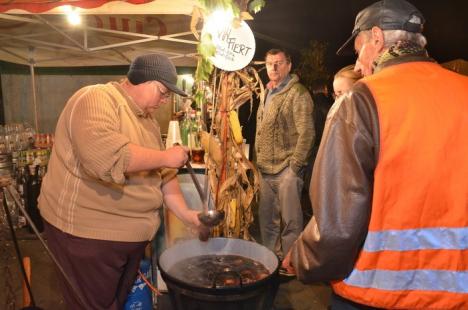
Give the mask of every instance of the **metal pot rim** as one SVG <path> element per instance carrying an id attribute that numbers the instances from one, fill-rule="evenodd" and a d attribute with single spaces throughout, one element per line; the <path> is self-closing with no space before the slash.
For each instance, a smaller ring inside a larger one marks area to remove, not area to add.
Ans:
<path id="1" fill-rule="evenodd" d="M 211 294 L 216 292 L 216 294 L 226 294 L 240 293 L 245 291 L 249 291 L 262 286 L 269 282 L 278 275 L 278 271 L 280 266 L 278 257 L 271 251 L 262 245 L 253 242 L 240 239 L 224 238 L 212 238 L 206 242 L 202 242 L 196 239 L 180 242 L 172 247 L 165 250 L 161 255 L 158 261 L 158 267 L 164 279 L 177 285 L 188 289 Z M 258 281 L 240 286 L 232 286 L 212 288 L 197 286 L 191 283 L 186 282 L 181 279 L 174 277 L 167 272 L 174 264 L 186 258 L 204 255 L 211 255 L 216 254 L 238 255 L 259 261 L 265 265 L 270 273 L 268 276 Z M 259 260 L 258 257 L 254 257 L 236 252 L 232 253 L 224 251 L 230 249 L 229 244 L 234 244 L 239 247 L 244 247 L 251 250 L 256 248 L 270 257 L 267 258 L 275 261 L 267 263 L 270 266 L 266 266 L 264 261 Z M 181 251 L 190 251 L 186 256 L 178 257 L 170 257 L 171 254 Z M 201 247 L 200 251 L 205 250 L 206 252 L 201 253 L 193 250 L 197 245 Z M 172 265 L 166 266 L 169 260 Z M 219 252 L 220 247 L 223 249 Z"/>

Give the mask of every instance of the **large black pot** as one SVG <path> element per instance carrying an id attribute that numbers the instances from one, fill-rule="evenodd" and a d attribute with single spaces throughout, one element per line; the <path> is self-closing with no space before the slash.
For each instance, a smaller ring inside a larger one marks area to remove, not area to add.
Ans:
<path id="1" fill-rule="evenodd" d="M 276 255 L 265 247 L 256 243 L 239 239 L 221 238 L 212 238 L 205 242 L 197 240 L 191 240 L 178 243 L 172 247 L 165 250 L 160 257 L 158 263 L 161 274 L 168 288 L 173 307 L 178 310 L 255 310 L 271 309 L 279 284 L 278 273 L 279 261 Z M 168 271 L 177 263 L 185 259 L 203 255 L 236 255 L 243 256 L 261 263 L 268 269 L 270 275 L 253 283 L 241 286 L 208 288 L 195 286 L 171 275 Z"/>

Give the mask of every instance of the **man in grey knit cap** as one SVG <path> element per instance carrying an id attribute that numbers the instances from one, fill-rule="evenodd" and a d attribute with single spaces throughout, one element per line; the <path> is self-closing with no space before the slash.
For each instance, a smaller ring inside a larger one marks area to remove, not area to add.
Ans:
<path id="1" fill-rule="evenodd" d="M 184 165 L 188 158 L 186 149 L 180 146 L 165 149 L 161 140 L 159 125 L 152 114 L 159 106 L 168 102 L 173 93 L 186 96 L 176 85 L 177 77 L 175 67 L 167 57 L 159 54 L 150 54 L 137 57 L 131 64 L 127 76 L 123 81 L 89 86 L 80 89 L 69 99 L 57 123 L 55 143 L 39 197 L 39 206 L 44 222 L 49 246 L 78 290 L 77 295 L 62 278 L 62 286 L 67 309 L 121 309 L 133 283 L 146 246 L 158 230 L 160 223 L 158 210 L 164 204 L 187 225 L 200 229 L 201 225 L 197 217 L 198 212 L 188 208 L 181 192 L 176 176 L 178 168 Z"/>

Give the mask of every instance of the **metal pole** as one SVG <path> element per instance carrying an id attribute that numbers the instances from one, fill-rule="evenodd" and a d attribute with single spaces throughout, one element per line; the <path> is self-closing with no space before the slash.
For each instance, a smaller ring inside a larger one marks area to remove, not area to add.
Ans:
<path id="1" fill-rule="evenodd" d="M 0 198 L 2 201 L 3 206 L 6 216 L 7 222 L 9 226 L 12 239 L 16 252 L 18 261 L 20 266 L 20 269 L 30 297 L 32 306 L 34 307 L 36 306 L 35 302 L 28 277 L 26 273 L 25 268 L 23 264 L 23 257 L 21 253 L 15 231 L 14 230 L 13 224 L 4 191 L 6 189 L 3 187 L 0 193 Z"/>
<path id="2" fill-rule="evenodd" d="M 34 115 L 34 121 L 36 133 L 40 132 L 39 131 L 38 115 L 37 106 L 36 94 L 35 79 L 34 65 L 35 63 L 34 58 L 34 54 L 35 48 L 33 47 L 29 47 L 30 56 L 28 61 L 29 61 L 30 72 L 31 76 L 32 94 L 33 103 Z"/>
<path id="3" fill-rule="evenodd" d="M 66 281 L 70 286 L 76 297 L 81 305 L 86 305 L 85 300 L 86 300 L 81 294 L 77 286 L 76 285 L 67 274 L 64 269 L 55 256 L 51 251 L 42 237 L 40 233 L 21 202 L 19 195 L 15 188 L 11 184 L 2 187 L 7 191 L 13 199 L 23 215 L 24 216 L 46 251 L 51 259 L 55 264 L 58 269 Z"/>

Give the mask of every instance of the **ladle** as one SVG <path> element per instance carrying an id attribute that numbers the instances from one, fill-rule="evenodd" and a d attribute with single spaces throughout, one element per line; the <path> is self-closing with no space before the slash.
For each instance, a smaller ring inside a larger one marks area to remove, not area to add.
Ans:
<path id="1" fill-rule="evenodd" d="M 222 212 L 208 208 L 208 202 L 203 192 L 200 184 L 198 180 L 190 163 L 190 159 L 185 164 L 190 175 L 194 183 L 203 205 L 203 212 L 199 213 L 198 217 L 201 223 L 208 227 L 213 227 L 218 225 L 224 218 L 224 212 Z"/>

